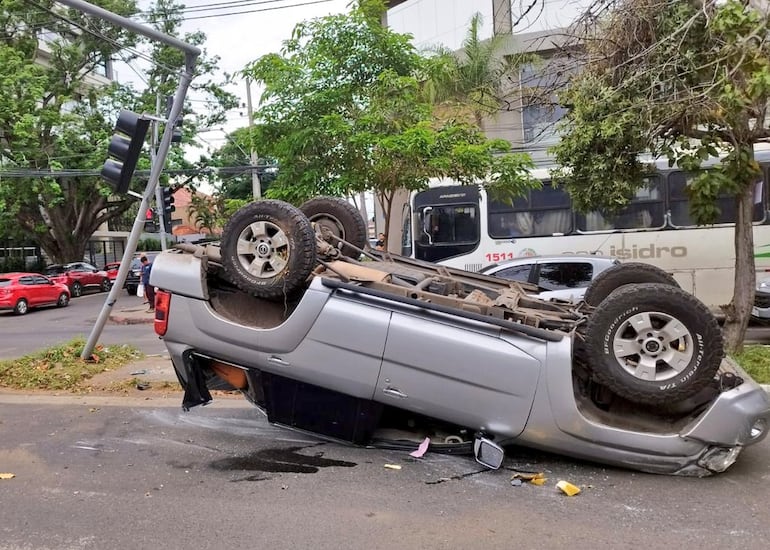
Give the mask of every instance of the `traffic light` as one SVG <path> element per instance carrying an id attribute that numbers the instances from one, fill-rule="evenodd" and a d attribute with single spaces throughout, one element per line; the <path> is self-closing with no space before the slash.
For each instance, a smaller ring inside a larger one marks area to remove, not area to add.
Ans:
<path id="1" fill-rule="evenodd" d="M 115 133 L 111 139 L 108 148 L 109 157 L 105 163 L 101 172 L 102 177 L 114 188 L 117 193 L 125 193 L 129 190 L 129 186 L 150 125 L 150 121 L 141 117 L 132 111 L 122 110 L 119 115 L 115 128 Z"/>
<path id="2" fill-rule="evenodd" d="M 153 208 L 148 208 L 145 215 L 145 223 L 144 228 L 145 232 L 150 233 L 158 233 L 158 228 L 156 220 L 155 211 Z"/>
<path id="3" fill-rule="evenodd" d="M 183 122 L 181 114 L 173 123 L 172 139 L 171 140 L 172 143 L 180 143 L 182 140 L 182 124 Z M 166 96 L 166 117 L 168 120 L 173 104 L 173 96 Z M 169 119 L 166 124 L 172 123 Z"/>
<path id="4" fill-rule="evenodd" d="M 171 214 L 175 209 L 173 191 L 170 187 L 162 187 L 161 192 L 162 196 L 161 213 L 163 220 L 163 226 L 169 233 L 172 227 L 171 218 Z"/>

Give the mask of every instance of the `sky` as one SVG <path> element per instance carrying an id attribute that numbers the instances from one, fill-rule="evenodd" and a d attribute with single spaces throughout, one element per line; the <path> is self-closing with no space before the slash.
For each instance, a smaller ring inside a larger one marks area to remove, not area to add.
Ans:
<path id="1" fill-rule="evenodd" d="M 295 25 L 302 21 L 327 15 L 346 12 L 349 0 L 180 0 L 188 9 L 217 8 L 205 11 L 186 12 L 187 19 L 183 27 L 184 32 L 201 31 L 208 37 L 203 47 L 209 56 L 217 55 L 220 59 L 218 64 L 221 71 L 231 73 L 239 71 L 251 62 L 266 54 L 280 51 L 283 41 L 289 38 Z M 240 97 L 243 107 L 229 116 L 226 130 L 230 131 L 248 124 L 246 104 L 246 83 L 242 80 L 239 85 L 229 86 L 228 90 Z M 220 147 L 225 139 L 225 131 L 213 130 L 200 135 L 212 147 Z M 252 84 L 252 101 L 255 108 L 259 99 L 259 88 Z M 143 0 L 140 5 L 150 4 Z M 192 18 L 206 16 L 200 19 Z"/>

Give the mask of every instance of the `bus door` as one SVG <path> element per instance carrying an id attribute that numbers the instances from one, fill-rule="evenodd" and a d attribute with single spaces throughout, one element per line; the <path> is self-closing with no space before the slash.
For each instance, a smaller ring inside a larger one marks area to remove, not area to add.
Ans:
<path id="1" fill-rule="evenodd" d="M 445 186 L 433 188 L 417 193 L 414 198 L 413 235 L 415 258 L 432 262 L 436 262 L 452 257 L 469 253 L 479 247 L 480 235 L 480 224 L 479 205 L 480 195 L 478 186 Z"/>

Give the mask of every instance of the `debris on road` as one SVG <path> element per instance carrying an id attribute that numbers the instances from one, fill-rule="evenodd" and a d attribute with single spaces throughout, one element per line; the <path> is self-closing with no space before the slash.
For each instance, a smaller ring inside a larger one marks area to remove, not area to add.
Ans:
<path id="1" fill-rule="evenodd" d="M 560 480 L 555 486 L 568 496 L 572 496 L 576 495 L 580 493 L 580 489 L 576 486 L 564 480 Z"/>

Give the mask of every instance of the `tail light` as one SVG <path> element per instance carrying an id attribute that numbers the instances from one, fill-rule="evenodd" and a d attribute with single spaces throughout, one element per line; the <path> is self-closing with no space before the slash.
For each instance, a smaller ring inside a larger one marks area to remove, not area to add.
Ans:
<path id="1" fill-rule="evenodd" d="M 159 336 L 163 336 L 166 334 L 168 326 L 168 317 L 171 297 L 171 293 L 160 289 L 156 289 L 155 296 L 155 309 L 154 330 Z"/>

